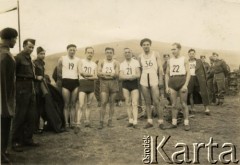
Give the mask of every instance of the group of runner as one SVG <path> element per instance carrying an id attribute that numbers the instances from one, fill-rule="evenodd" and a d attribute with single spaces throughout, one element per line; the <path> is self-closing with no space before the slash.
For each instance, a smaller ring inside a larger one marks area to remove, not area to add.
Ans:
<path id="1" fill-rule="evenodd" d="M 109 104 L 109 111 L 107 124 L 108 128 L 113 126 L 114 103 L 116 95 L 119 90 L 118 84 L 120 79 L 122 81 L 122 85 L 129 122 L 127 126 L 130 127 L 137 128 L 138 110 L 138 105 L 139 97 L 141 93 L 145 101 L 147 119 L 147 123 L 144 127 L 145 129 L 153 127 L 152 110 L 152 106 L 153 104 L 158 115 L 158 127 L 161 129 L 173 128 L 177 127 L 177 110 L 176 105 L 178 96 L 180 97 L 180 101 L 183 108 L 184 120 L 184 128 L 186 131 L 190 130 L 189 118 L 189 110 L 187 105 L 188 85 L 190 78 L 190 71 L 189 62 L 186 57 L 181 55 L 181 45 L 177 43 L 172 44 L 172 58 L 169 59 L 167 63 L 166 74 L 164 75 L 161 58 L 158 52 L 151 49 L 152 41 L 147 38 L 140 41 L 143 52 L 139 55 L 137 59 L 133 58 L 133 51 L 129 48 L 124 48 L 123 52 L 125 60 L 121 63 L 114 59 L 114 48 L 108 47 L 105 48 L 105 59 L 100 59 L 97 64 L 93 61 L 94 51 L 93 47 L 85 47 L 85 58 L 79 59 L 76 55 L 77 46 L 72 44 L 67 46 L 67 55 L 61 57 L 58 62 L 57 71 L 57 86 L 61 89 L 65 104 L 64 111 L 65 120 L 66 124 L 66 128 L 74 128 L 76 134 L 80 129 L 80 123 L 83 115 L 85 118 L 85 127 L 91 127 L 90 120 L 90 112 L 93 96 L 94 98 L 94 80 L 99 79 L 100 81 L 100 91 L 101 103 L 99 129 L 104 129 L 104 121 L 107 104 Z M 166 124 L 163 115 L 163 106 L 161 105 L 160 90 L 164 90 L 170 97 L 172 108 L 172 124 Z"/>

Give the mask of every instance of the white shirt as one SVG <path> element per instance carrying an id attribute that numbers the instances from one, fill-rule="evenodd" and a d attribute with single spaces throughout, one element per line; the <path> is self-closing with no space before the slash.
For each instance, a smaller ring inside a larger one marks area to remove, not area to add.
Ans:
<path id="1" fill-rule="evenodd" d="M 97 66 L 95 62 L 87 60 L 88 59 L 83 59 L 81 60 L 82 66 L 81 65 L 82 69 L 82 72 L 86 73 L 91 74 L 93 75 L 96 71 L 96 68 Z M 79 79 L 86 79 L 84 77 L 80 76 Z"/>
<path id="2" fill-rule="evenodd" d="M 103 73 L 115 73 L 114 62 L 116 61 L 112 60 L 111 62 L 109 62 L 106 60 L 104 60 L 102 70 Z"/>
<path id="3" fill-rule="evenodd" d="M 154 51 L 152 51 L 151 55 L 150 53 L 150 58 L 145 58 L 143 53 L 141 56 L 141 60 L 142 70 L 143 73 L 147 73 L 156 72 L 157 74 L 158 66 L 156 56 Z"/>
<path id="4" fill-rule="evenodd" d="M 140 66 L 139 62 L 137 60 L 133 59 L 131 59 L 130 62 L 129 62 L 125 60 L 120 64 L 120 71 L 123 71 L 123 74 L 126 75 L 136 75 L 136 68 L 139 68 Z"/>
<path id="5" fill-rule="evenodd" d="M 192 61 L 189 60 L 189 61 L 190 75 L 193 76 L 197 75 L 195 74 L 196 66 L 196 60 Z"/>
<path id="6" fill-rule="evenodd" d="M 77 57 L 73 57 L 72 59 L 68 57 L 70 56 L 67 55 L 65 56 L 63 56 L 62 59 L 62 78 L 73 79 L 78 79 L 78 63 L 80 59 Z"/>
<path id="7" fill-rule="evenodd" d="M 186 57 L 182 56 L 178 58 L 172 57 L 172 59 L 171 57 L 169 61 L 170 71 L 170 76 L 181 75 L 186 75 L 186 70 L 184 62 L 185 64 L 185 58 Z"/>

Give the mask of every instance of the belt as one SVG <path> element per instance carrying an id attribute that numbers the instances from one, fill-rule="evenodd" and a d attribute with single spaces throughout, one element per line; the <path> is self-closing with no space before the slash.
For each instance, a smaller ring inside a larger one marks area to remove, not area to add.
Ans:
<path id="1" fill-rule="evenodd" d="M 172 77 L 182 77 L 187 75 L 171 75 L 173 76 L 169 76 Z"/>
<path id="2" fill-rule="evenodd" d="M 34 79 L 33 78 L 21 77 L 17 77 L 16 80 L 19 81 L 33 81 Z"/>

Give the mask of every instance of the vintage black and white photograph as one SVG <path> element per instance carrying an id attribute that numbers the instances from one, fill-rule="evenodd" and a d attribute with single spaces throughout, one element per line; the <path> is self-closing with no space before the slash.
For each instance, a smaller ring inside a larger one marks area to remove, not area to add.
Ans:
<path id="1" fill-rule="evenodd" d="M 175 164 L 239 164 L 240 154 L 240 18 L 240 0 L 40 0 L 0 0 L 0 21 L 1 113 L 1 164 L 18 165 L 125 165 L 158 164 L 162 165 Z"/>

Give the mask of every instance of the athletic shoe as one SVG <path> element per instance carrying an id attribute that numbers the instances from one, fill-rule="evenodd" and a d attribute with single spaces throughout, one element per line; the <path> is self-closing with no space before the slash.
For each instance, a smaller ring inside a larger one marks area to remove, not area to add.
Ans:
<path id="1" fill-rule="evenodd" d="M 112 120 L 108 120 L 108 122 L 107 126 L 109 127 L 113 127 Z"/>
<path id="2" fill-rule="evenodd" d="M 85 127 L 87 127 L 91 128 L 91 126 L 89 122 L 86 122 L 85 125 Z"/>
<path id="3" fill-rule="evenodd" d="M 131 126 L 135 129 L 139 129 L 138 128 L 137 124 L 133 124 L 133 126 Z"/>
<path id="4" fill-rule="evenodd" d="M 153 124 L 149 123 L 147 123 L 144 127 L 144 129 L 147 129 L 153 127 Z"/>
<path id="5" fill-rule="evenodd" d="M 160 125 L 159 123 L 159 128 L 163 130 L 165 130 L 166 129 L 163 123 L 161 123 Z"/>
<path id="6" fill-rule="evenodd" d="M 99 125 L 98 129 L 103 129 L 103 121 L 100 121 L 100 125 Z"/>
<path id="7" fill-rule="evenodd" d="M 177 125 L 169 124 L 171 125 L 166 126 L 165 129 L 172 129 L 177 128 Z"/>
<path id="8" fill-rule="evenodd" d="M 74 133 L 77 134 L 79 133 L 80 129 L 79 125 L 78 127 L 77 125 L 74 129 Z"/>
<path id="9" fill-rule="evenodd" d="M 184 125 L 184 129 L 185 131 L 189 131 L 190 129 L 190 125 L 188 124 L 189 125 Z"/>
<path id="10" fill-rule="evenodd" d="M 210 115 L 210 111 L 205 111 L 205 114 L 209 116 Z"/>
<path id="11" fill-rule="evenodd" d="M 133 127 L 133 123 L 128 123 L 127 127 Z"/>

